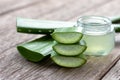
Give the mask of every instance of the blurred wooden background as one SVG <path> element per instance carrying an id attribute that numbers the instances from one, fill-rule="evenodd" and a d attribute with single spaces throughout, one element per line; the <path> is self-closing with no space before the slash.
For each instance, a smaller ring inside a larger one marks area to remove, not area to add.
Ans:
<path id="1" fill-rule="evenodd" d="M 120 34 L 116 33 L 116 45 L 114 50 L 108 56 L 97 58 L 90 58 L 87 63 L 83 66 L 79 68 L 72 69 L 62 68 L 53 64 L 49 59 L 44 62 L 37 63 L 33 63 L 26 60 L 20 55 L 16 49 L 16 45 L 36 38 L 41 36 L 42 35 L 37 35 L 21 34 L 16 32 L 16 16 L 21 17 L 39 19 L 55 20 L 72 21 L 76 21 L 79 16 L 88 15 L 96 15 L 109 16 L 113 16 L 120 15 L 120 0 L 0 0 L 0 80 L 120 80 Z"/>

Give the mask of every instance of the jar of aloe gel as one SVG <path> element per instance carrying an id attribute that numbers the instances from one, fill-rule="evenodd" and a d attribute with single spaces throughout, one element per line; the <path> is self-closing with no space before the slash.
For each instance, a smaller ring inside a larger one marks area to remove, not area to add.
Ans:
<path id="1" fill-rule="evenodd" d="M 84 54 L 88 55 L 97 56 L 103 56 L 109 54 L 114 47 L 115 39 L 115 34 L 114 27 L 111 26 L 111 20 L 105 17 L 99 16 L 82 16 L 84 17 L 80 17 L 77 22 L 77 26 L 82 28 L 82 33 L 84 34 L 82 39 L 86 42 L 87 48 L 87 49 Z"/>

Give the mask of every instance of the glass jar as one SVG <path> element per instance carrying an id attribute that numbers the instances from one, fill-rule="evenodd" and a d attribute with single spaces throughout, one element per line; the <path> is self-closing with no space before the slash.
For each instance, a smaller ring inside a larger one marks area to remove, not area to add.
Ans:
<path id="1" fill-rule="evenodd" d="M 103 56 L 109 54 L 114 47 L 115 39 L 115 34 L 114 27 L 111 26 L 111 20 L 105 17 L 101 16 L 82 16 L 84 17 L 80 17 L 77 22 L 77 27 L 83 28 L 82 29 L 82 33 L 84 34 L 82 40 L 84 40 L 86 42 L 87 48 L 87 49 L 84 54 L 88 55 L 97 56 Z"/>

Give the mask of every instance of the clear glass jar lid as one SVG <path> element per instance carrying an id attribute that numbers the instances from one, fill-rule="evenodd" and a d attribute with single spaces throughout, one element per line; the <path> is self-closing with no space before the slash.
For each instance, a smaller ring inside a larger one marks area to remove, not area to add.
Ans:
<path id="1" fill-rule="evenodd" d="M 80 17 L 77 21 L 77 27 L 81 27 L 82 28 L 82 32 L 85 34 L 90 35 L 102 35 L 110 32 L 114 30 L 114 29 L 111 25 L 111 20 L 108 18 L 101 16 L 82 16 L 84 17 Z"/>

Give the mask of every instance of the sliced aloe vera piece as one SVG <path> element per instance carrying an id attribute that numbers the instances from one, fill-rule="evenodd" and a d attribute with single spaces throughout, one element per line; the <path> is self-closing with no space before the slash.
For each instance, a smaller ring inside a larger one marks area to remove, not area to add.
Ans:
<path id="1" fill-rule="evenodd" d="M 80 33 L 80 30 L 82 30 L 78 27 L 71 27 L 67 28 L 61 28 L 55 29 L 55 31 L 51 34 L 53 39 L 55 39 L 57 42 L 65 44 L 72 44 L 78 42 L 79 42 L 83 35 L 84 34 Z"/>
<path id="2" fill-rule="evenodd" d="M 49 36 L 45 36 L 41 38 L 38 38 L 38 39 L 22 44 L 18 45 L 17 48 L 21 55 L 25 58 L 31 61 L 36 62 L 40 61 L 41 60 L 50 54 L 50 53 L 52 49 L 53 43 L 53 39 Z"/>
<path id="3" fill-rule="evenodd" d="M 71 27 L 69 26 L 73 27 L 76 23 L 75 22 L 71 22 L 57 21 L 44 20 L 40 20 L 30 19 L 22 18 L 18 17 L 17 20 L 17 25 L 16 23 L 17 31 L 18 32 L 25 33 L 40 34 L 49 34 L 53 32 L 55 30 L 53 29 L 65 27 Z"/>
<path id="4" fill-rule="evenodd" d="M 79 57 L 86 60 L 90 57 L 84 54 L 80 54 L 80 55 L 77 56 Z"/>
<path id="5" fill-rule="evenodd" d="M 59 55 L 55 53 L 52 53 L 51 55 L 51 59 L 58 65 L 64 67 L 74 68 L 75 67 L 79 67 L 85 64 L 86 63 L 86 59 L 85 59 L 78 57 L 68 57 Z"/>
<path id="6" fill-rule="evenodd" d="M 54 38 L 57 42 L 65 44 L 72 44 L 78 42 L 80 42 L 78 41 L 82 38 L 82 34 L 81 33 L 73 32 L 61 32 L 63 33 L 59 32 L 54 33 L 52 34 L 53 40 Z"/>
<path id="7" fill-rule="evenodd" d="M 74 56 L 79 55 L 85 51 L 87 47 L 85 45 L 75 44 L 68 45 L 62 44 L 57 44 L 53 46 L 53 50 L 57 53 L 61 55 L 68 56 Z"/>

